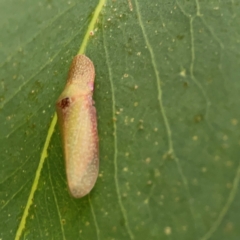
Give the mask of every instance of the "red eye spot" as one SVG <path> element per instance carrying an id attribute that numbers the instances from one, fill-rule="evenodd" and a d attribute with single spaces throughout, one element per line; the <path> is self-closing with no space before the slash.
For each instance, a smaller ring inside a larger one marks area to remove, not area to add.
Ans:
<path id="1" fill-rule="evenodd" d="M 62 99 L 60 103 L 60 107 L 64 109 L 64 108 L 69 107 L 70 103 L 71 102 L 69 97 L 65 97 L 67 98 Z"/>

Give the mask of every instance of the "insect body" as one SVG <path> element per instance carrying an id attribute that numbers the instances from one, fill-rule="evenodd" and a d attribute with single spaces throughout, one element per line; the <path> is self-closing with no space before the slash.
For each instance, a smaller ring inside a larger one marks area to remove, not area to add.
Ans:
<path id="1" fill-rule="evenodd" d="M 94 85 L 95 70 L 92 61 L 84 55 L 76 55 L 74 58 L 70 69 L 66 86 L 64 90 L 58 99 L 56 104 L 57 112 L 61 130 L 65 158 L 66 172 L 69 190 L 73 197 L 80 198 L 89 193 L 95 184 L 98 174 L 99 163 L 98 142 L 96 111 L 95 107 L 93 105 L 92 97 Z"/>

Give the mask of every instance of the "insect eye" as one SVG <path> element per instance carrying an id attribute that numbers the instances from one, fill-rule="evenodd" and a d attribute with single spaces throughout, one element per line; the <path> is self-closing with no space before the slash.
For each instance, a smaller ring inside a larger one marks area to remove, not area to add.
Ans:
<path id="1" fill-rule="evenodd" d="M 69 97 L 65 97 L 67 98 L 62 99 L 60 103 L 60 107 L 64 109 L 64 108 L 69 107 L 70 103 L 71 102 Z"/>

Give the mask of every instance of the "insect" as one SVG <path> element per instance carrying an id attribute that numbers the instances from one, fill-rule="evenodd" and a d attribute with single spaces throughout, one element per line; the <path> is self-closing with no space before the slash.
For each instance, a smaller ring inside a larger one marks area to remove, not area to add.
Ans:
<path id="1" fill-rule="evenodd" d="M 94 86 L 95 70 L 92 61 L 84 55 L 79 54 L 74 57 L 69 71 L 67 83 L 62 93 L 58 99 L 56 104 L 56 108 L 61 130 L 65 161 L 67 179 L 69 191 L 74 198 L 81 198 L 90 192 L 95 184 L 98 175 L 99 163 L 98 137 L 96 111 L 92 97 Z"/>

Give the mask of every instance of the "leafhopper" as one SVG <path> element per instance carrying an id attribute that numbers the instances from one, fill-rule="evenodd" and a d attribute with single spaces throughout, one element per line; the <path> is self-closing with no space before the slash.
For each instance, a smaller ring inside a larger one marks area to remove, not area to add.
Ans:
<path id="1" fill-rule="evenodd" d="M 69 191 L 74 198 L 81 198 L 90 192 L 95 184 L 98 175 L 99 165 L 99 158 L 98 139 L 96 110 L 92 98 L 94 86 L 95 70 L 93 63 L 87 56 L 78 54 L 74 57 L 69 71 L 67 83 L 62 93 L 58 99 L 56 105 L 57 114 L 61 130 L 64 153 L 67 179 Z"/>

